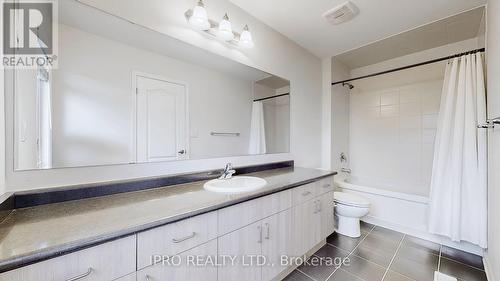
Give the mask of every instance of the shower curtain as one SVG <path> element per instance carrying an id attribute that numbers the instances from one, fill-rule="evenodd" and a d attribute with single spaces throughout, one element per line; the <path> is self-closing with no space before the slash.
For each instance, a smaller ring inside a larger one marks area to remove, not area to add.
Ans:
<path id="1" fill-rule="evenodd" d="M 449 237 L 454 241 L 467 241 L 485 248 L 487 247 L 487 150 L 486 130 L 477 129 L 477 125 L 486 122 L 486 104 L 482 54 L 476 53 L 456 58 L 449 62 L 446 69 L 439 114 L 432 173 L 429 212 L 429 232 Z"/>
<path id="2" fill-rule="evenodd" d="M 252 108 L 251 123 L 250 135 L 249 148 L 249 154 L 266 154 L 266 147 L 265 126 L 264 113 L 264 109 L 262 101 L 253 102 Z"/>

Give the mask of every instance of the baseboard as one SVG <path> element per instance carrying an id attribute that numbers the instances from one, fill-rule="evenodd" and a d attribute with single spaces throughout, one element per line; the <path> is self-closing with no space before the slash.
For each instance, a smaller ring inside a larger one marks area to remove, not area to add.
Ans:
<path id="1" fill-rule="evenodd" d="M 485 271 L 487 278 L 488 281 L 494 281 L 496 280 L 494 274 L 492 270 L 492 268 L 489 262 L 488 256 L 486 254 L 483 258 L 483 262 Z"/>
<path id="2" fill-rule="evenodd" d="M 483 249 L 478 246 L 468 243 L 457 243 L 450 240 L 444 237 L 428 233 L 428 232 L 417 229 L 415 229 L 371 216 L 365 216 L 362 220 L 369 223 L 386 228 L 419 238 L 447 246 L 453 248 L 481 256 L 485 255 Z"/>

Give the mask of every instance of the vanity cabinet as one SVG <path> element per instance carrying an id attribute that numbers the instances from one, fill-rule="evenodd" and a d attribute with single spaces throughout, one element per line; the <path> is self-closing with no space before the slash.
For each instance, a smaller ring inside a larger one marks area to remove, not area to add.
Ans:
<path id="1" fill-rule="evenodd" d="M 325 241 L 326 237 L 334 232 L 333 176 L 314 182 L 185 219 L 86 249 L 34 264 L 0 274 L 0 281 L 63 280 L 102 280 L 127 281 L 192 280 L 222 281 L 229 280 L 267 281 L 281 278 L 294 264 L 282 264 L 282 256 L 297 257 L 304 255 Z"/>
<path id="2" fill-rule="evenodd" d="M 0 280 L 5 281 L 36 281 L 41 280 L 45 281 L 72 280 L 98 281 L 109 280 L 114 280 L 135 272 L 136 268 L 136 247 L 135 235 L 117 240 L 59 257 L 30 265 L 0 274 Z"/>
<path id="3" fill-rule="evenodd" d="M 171 257 L 162 262 L 156 264 L 145 268 L 137 272 L 137 281 L 154 281 L 177 280 L 194 280 L 217 281 L 217 268 L 215 263 L 217 255 L 217 240 L 215 239 L 175 256 L 176 258 Z"/>
<path id="4" fill-rule="evenodd" d="M 292 213 L 290 208 L 286 210 L 261 220 L 218 238 L 218 251 L 220 259 L 231 257 L 236 257 L 235 262 L 219 268 L 218 280 L 271 280 L 287 267 L 281 265 L 281 255 L 291 256 L 290 250 L 292 239 Z"/>
<path id="5" fill-rule="evenodd" d="M 218 223 L 217 211 L 212 212 L 200 215 L 146 231 L 137 234 L 137 268 L 141 269 L 151 265 L 155 256 L 169 256 L 178 254 L 213 239 L 217 238 L 217 221 Z"/>

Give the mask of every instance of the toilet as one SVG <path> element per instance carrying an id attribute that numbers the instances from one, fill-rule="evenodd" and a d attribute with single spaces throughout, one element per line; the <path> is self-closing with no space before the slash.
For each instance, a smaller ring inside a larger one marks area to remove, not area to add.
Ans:
<path id="1" fill-rule="evenodd" d="M 342 192 L 334 192 L 335 212 L 336 217 L 337 221 L 337 233 L 351 237 L 360 237 L 361 234 L 360 229 L 360 218 L 368 214 L 370 205 L 370 202 L 365 198 L 361 196 L 355 194 Z"/>

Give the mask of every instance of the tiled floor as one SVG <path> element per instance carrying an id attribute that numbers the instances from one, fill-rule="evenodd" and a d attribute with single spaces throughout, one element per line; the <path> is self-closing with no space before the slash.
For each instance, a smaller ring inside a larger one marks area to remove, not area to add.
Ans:
<path id="1" fill-rule="evenodd" d="M 363 223 L 362 228 L 362 234 L 360 238 L 352 238 L 333 233 L 327 240 L 327 244 L 315 253 L 313 259 L 326 261 L 321 263 L 303 265 L 286 277 L 285 280 L 302 281 L 382 281 L 434 281 L 434 272 L 438 271 L 456 278 L 460 281 L 487 281 L 481 257 L 463 252 L 441 245 L 426 241 L 387 229 Z M 335 258 L 344 259 L 349 258 L 340 267 L 328 262 L 326 258 Z"/>

